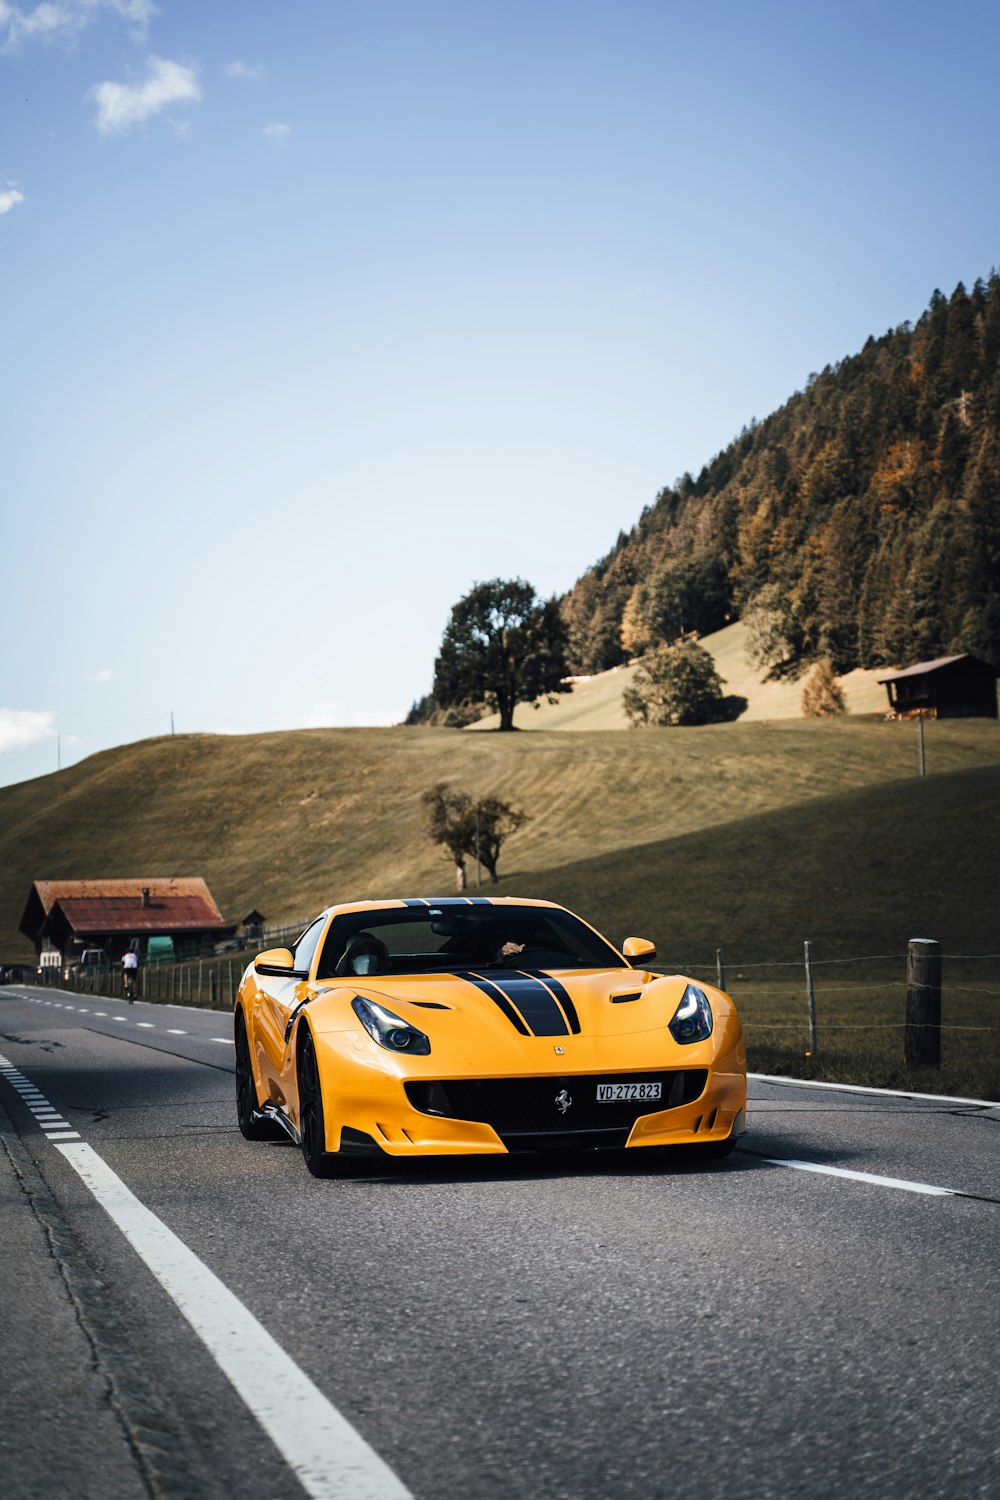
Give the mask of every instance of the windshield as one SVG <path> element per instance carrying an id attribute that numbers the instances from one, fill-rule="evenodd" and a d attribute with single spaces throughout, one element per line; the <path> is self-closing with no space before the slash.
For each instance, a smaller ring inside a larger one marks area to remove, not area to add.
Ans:
<path id="1" fill-rule="evenodd" d="M 317 973 L 318 978 L 371 974 L 446 973 L 472 969 L 480 973 L 491 969 L 540 970 L 624 968 L 628 966 L 610 945 L 571 914 L 559 908 L 475 905 L 456 900 L 347 913 L 334 919 L 326 938 Z"/>

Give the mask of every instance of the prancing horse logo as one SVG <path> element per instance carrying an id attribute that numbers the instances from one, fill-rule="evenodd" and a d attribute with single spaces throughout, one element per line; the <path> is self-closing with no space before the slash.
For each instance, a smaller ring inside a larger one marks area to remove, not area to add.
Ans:
<path id="1" fill-rule="evenodd" d="M 561 1114 L 565 1114 L 572 1105 L 572 1097 L 564 1087 L 555 1097 L 554 1101 Z"/>

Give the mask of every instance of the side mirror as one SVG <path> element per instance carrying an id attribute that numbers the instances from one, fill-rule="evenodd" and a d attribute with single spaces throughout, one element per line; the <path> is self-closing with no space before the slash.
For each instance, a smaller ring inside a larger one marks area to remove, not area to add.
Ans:
<path id="1" fill-rule="evenodd" d="M 259 973 L 290 978 L 299 976 L 294 967 L 294 960 L 291 951 L 286 948 L 273 948 L 259 953 L 254 960 L 254 969 Z"/>
<path id="2" fill-rule="evenodd" d="M 622 951 L 625 957 L 631 960 L 646 960 L 650 961 L 656 957 L 656 949 L 655 944 L 646 939 L 638 937 L 627 937 L 624 942 Z"/>

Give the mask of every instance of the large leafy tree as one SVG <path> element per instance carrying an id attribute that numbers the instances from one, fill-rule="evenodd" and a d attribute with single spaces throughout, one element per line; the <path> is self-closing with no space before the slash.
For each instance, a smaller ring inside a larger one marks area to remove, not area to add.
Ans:
<path id="1" fill-rule="evenodd" d="M 568 690 L 562 679 L 566 676 L 566 632 L 556 599 L 540 601 L 531 585 L 521 579 L 507 580 L 495 579 L 477 585 L 453 607 L 435 666 L 434 697 L 443 706 L 486 701 L 500 713 L 500 730 L 513 730 L 513 712 L 517 702 L 531 702 Z"/>

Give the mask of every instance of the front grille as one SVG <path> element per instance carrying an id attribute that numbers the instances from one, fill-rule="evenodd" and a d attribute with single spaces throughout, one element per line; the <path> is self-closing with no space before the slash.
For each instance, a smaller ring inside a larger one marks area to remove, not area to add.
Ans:
<path id="1" fill-rule="evenodd" d="M 492 1079 L 407 1082 L 404 1086 L 411 1105 L 423 1113 L 488 1123 L 506 1144 L 521 1137 L 559 1136 L 582 1145 L 611 1143 L 597 1140 L 597 1136 L 621 1134 L 621 1145 L 637 1118 L 692 1102 L 703 1092 L 707 1078 L 705 1068 L 658 1072 Z M 661 1082 L 662 1090 L 660 1101 L 639 1100 L 598 1103 L 597 1084 Z M 557 1099 L 566 1094 L 572 1099 L 568 1107 L 561 1109 Z M 588 1142 L 587 1132 L 595 1138 Z"/>

